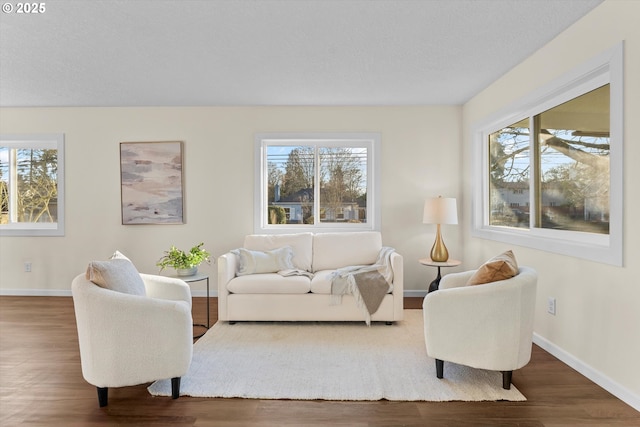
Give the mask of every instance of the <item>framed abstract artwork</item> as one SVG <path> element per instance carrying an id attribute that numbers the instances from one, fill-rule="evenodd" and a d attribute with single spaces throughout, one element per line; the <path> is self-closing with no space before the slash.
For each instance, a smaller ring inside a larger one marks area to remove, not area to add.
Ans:
<path id="1" fill-rule="evenodd" d="M 161 142 L 120 142 L 120 149 L 121 193 L 122 225 L 143 224 L 184 224 L 183 209 L 184 205 L 183 186 L 183 143 L 179 141 L 166 141 Z"/>

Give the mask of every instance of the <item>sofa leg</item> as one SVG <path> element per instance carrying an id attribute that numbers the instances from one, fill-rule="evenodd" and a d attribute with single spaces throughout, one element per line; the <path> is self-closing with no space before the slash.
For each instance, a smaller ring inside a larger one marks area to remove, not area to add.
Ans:
<path id="1" fill-rule="evenodd" d="M 171 379 L 172 399 L 177 399 L 180 395 L 180 384 L 181 378 L 179 377 L 175 377 Z"/>
<path id="2" fill-rule="evenodd" d="M 436 370 L 437 378 L 442 379 L 443 377 L 443 368 L 444 364 L 443 360 L 436 359 L 435 361 L 436 363 Z"/>
<path id="3" fill-rule="evenodd" d="M 229 321 L 229 323 L 228 321 L 229 325 L 234 325 L 237 323 L 234 321 Z"/>
<path id="4" fill-rule="evenodd" d="M 98 398 L 100 407 L 103 407 L 107 406 L 108 402 L 108 388 L 106 387 L 97 387 Z"/>
<path id="5" fill-rule="evenodd" d="M 512 380 L 512 375 L 513 371 L 502 371 L 503 379 L 503 389 L 508 390 L 510 390 L 510 388 Z"/>
<path id="6" fill-rule="evenodd" d="M 395 322 L 388 321 L 384 323 L 388 326 L 394 325 L 392 324 Z"/>

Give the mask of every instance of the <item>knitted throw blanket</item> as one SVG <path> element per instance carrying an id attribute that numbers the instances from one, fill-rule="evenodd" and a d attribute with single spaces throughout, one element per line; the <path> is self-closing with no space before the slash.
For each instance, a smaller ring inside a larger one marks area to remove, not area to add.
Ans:
<path id="1" fill-rule="evenodd" d="M 336 305 L 340 304 L 342 299 L 342 295 L 347 294 L 353 295 L 359 307 L 363 309 L 366 324 L 370 325 L 371 319 L 371 315 L 377 311 L 385 295 L 393 290 L 393 271 L 391 267 L 391 254 L 396 251 L 390 247 L 382 247 L 379 253 L 375 264 L 362 266 L 351 266 L 338 269 L 330 276 L 332 282 L 331 295 L 331 304 Z"/>

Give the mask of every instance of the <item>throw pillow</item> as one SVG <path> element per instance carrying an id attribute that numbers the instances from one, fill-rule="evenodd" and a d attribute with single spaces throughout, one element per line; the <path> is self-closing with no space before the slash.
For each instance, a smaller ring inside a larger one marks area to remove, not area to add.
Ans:
<path id="1" fill-rule="evenodd" d="M 233 252 L 239 257 L 239 266 L 237 274 L 239 276 L 253 274 L 275 273 L 281 270 L 291 269 L 295 268 L 292 261 L 293 257 L 293 249 L 289 246 L 280 248 L 269 251 L 256 251 L 240 248 Z"/>
<path id="2" fill-rule="evenodd" d="M 120 251 L 116 250 L 112 255 L 110 258 L 111 259 L 123 259 L 128 261 L 132 261 L 122 253 Z"/>
<path id="3" fill-rule="evenodd" d="M 86 274 L 86 278 L 97 285 L 103 288 L 119 292 L 135 295 L 146 296 L 144 283 L 137 270 L 133 264 L 127 259 L 116 258 L 105 261 L 93 261 L 89 263 Z"/>
<path id="4" fill-rule="evenodd" d="M 487 261 L 481 266 L 477 270 L 468 281 L 466 285 L 478 285 L 508 279 L 518 274 L 518 265 L 512 250 L 510 250 L 494 257 Z"/>

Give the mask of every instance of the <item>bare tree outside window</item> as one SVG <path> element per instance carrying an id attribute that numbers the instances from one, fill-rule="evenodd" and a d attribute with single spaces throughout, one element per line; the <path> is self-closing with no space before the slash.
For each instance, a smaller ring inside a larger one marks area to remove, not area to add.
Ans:
<path id="1" fill-rule="evenodd" d="M 529 228 L 529 205 L 530 143 L 530 132 L 528 126 L 528 118 L 491 134 L 489 140 L 490 174 L 489 190 L 490 204 L 490 225 Z"/>
<path id="2" fill-rule="evenodd" d="M 275 207 L 284 210 L 285 224 L 306 224 L 346 222 L 353 223 L 367 223 L 367 148 L 355 147 L 324 147 L 312 145 L 286 146 L 270 145 L 267 151 L 267 202 L 269 207 L 268 224 L 281 223 L 282 216 Z"/>
<path id="3" fill-rule="evenodd" d="M 58 194 L 57 169 L 58 158 L 56 149 L 12 149 L 0 146 L 0 205 L 2 209 L 0 216 L 0 224 L 19 223 L 55 223 L 57 219 L 57 198 Z"/>
<path id="4" fill-rule="evenodd" d="M 0 236 L 64 236 L 64 134 L 0 134 Z"/>
<path id="5" fill-rule="evenodd" d="M 532 118 L 533 130 L 529 128 L 529 117 L 491 134 L 489 138 L 490 176 L 490 225 L 529 228 L 533 217 L 533 225 L 540 228 L 609 234 L 610 145 L 609 136 L 609 85 L 605 85 L 537 115 Z M 531 152 L 530 134 L 539 136 L 534 142 L 535 150 Z M 532 172 L 535 188 L 530 188 L 530 176 Z M 531 170 L 531 164 L 537 164 L 536 170 Z M 530 200 L 535 201 L 531 210 Z M 537 156 L 535 163 L 531 156 Z"/>
<path id="6" fill-rule="evenodd" d="M 320 196 L 321 200 L 320 209 L 325 214 L 321 216 L 321 222 L 357 222 L 366 221 L 366 168 L 367 154 L 365 148 L 320 148 Z"/>

